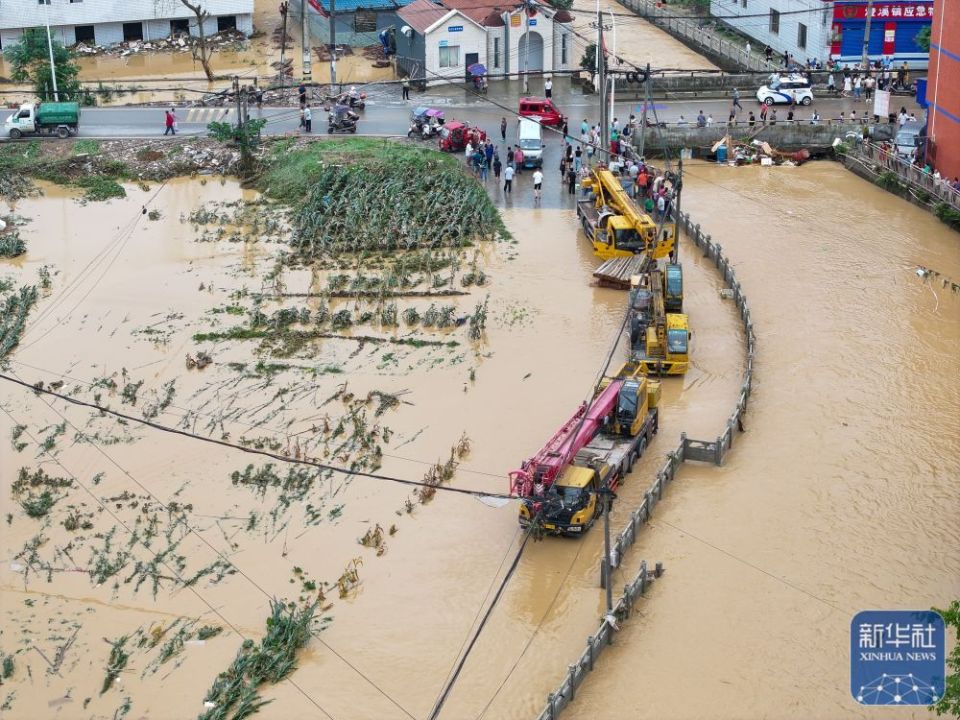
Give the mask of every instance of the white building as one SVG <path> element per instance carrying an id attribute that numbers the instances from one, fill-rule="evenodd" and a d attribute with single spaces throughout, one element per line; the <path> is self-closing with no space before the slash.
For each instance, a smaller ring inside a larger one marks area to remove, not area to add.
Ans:
<path id="1" fill-rule="evenodd" d="M 49 22 L 54 39 L 68 47 L 80 42 L 101 45 L 111 45 L 124 41 L 142 40 L 148 41 L 166 38 L 174 34 L 199 34 L 195 15 L 178 0 L 0 0 L 0 49 L 16 44 L 25 29 L 44 26 Z M 199 0 L 210 16 L 204 24 L 204 32 L 209 35 L 221 31 L 234 28 L 248 35 L 253 33 L 253 0 Z"/>
<path id="2" fill-rule="evenodd" d="M 825 62 L 830 54 L 833 10 L 833 2 L 822 0 L 711 0 L 710 13 L 730 26 L 754 40 L 754 49 L 762 51 L 767 44 L 774 50 L 779 62 L 785 52 L 790 53 L 798 63 L 802 63 L 810 57 Z"/>
<path id="3" fill-rule="evenodd" d="M 579 59 L 574 57 L 574 37 L 568 25 L 573 16 L 536 3 L 531 12 L 518 0 L 506 0 L 495 9 L 489 0 L 443 0 L 442 4 L 433 0 L 416 0 L 396 12 L 402 25 L 396 35 L 397 62 L 413 78 L 431 84 L 452 80 L 463 81 L 469 78 L 468 68 L 475 63 L 484 64 L 491 79 L 523 73 L 547 73 L 576 67 Z"/>

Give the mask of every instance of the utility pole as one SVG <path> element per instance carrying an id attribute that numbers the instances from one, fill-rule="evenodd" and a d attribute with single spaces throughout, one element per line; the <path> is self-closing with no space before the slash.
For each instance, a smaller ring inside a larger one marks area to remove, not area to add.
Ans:
<path id="1" fill-rule="evenodd" d="M 301 32 L 303 76 L 304 80 L 309 80 L 311 76 L 311 57 L 308 10 L 309 8 L 308 0 L 301 0 L 302 22 Z"/>
<path id="2" fill-rule="evenodd" d="M 600 94 L 600 117 L 601 135 L 600 150 L 601 154 L 607 154 L 609 147 L 609 124 L 608 111 L 606 99 L 607 89 L 606 55 L 603 36 L 604 27 L 598 0 L 597 5 L 598 55 L 597 69 L 598 73 L 598 82 Z"/>
<path id="3" fill-rule="evenodd" d="M 239 77 L 234 75 L 233 80 L 233 91 L 235 96 L 237 113 L 237 126 L 238 134 L 242 131 L 242 127 L 244 122 L 243 116 Z"/>
<path id="4" fill-rule="evenodd" d="M 873 0 L 868 0 L 866 11 L 866 18 L 864 34 L 862 57 L 862 71 L 866 72 L 869 67 L 869 46 L 871 27 Z"/>
<path id="5" fill-rule="evenodd" d="M 50 63 L 52 84 L 53 87 L 54 101 L 59 103 L 59 98 L 57 86 L 56 72 L 49 19 L 49 5 L 47 4 L 45 8 L 46 30 L 48 42 L 48 47 Z"/>
<path id="6" fill-rule="evenodd" d="M 331 73 L 331 87 L 336 86 L 336 30 L 335 26 L 336 4 L 336 0 L 330 0 L 330 18 L 329 25 L 331 60 L 330 75 Z"/>
<path id="7" fill-rule="evenodd" d="M 279 4 L 279 10 L 282 20 L 281 54 L 280 59 L 281 69 L 284 63 L 286 47 L 287 31 L 288 2 L 285 0 Z"/>
<path id="8" fill-rule="evenodd" d="M 612 567 L 610 561 L 610 537 L 609 516 L 612 492 L 606 485 L 600 489 L 598 493 L 603 498 L 604 532 L 604 556 L 602 564 L 601 586 L 606 590 L 606 611 L 608 615 L 613 612 L 612 586 Z"/>
<path id="9" fill-rule="evenodd" d="M 616 114 L 615 107 L 615 76 L 611 76 L 610 81 L 610 95 L 608 119 L 614 118 Z M 613 59 L 619 64 L 617 57 L 617 41 L 615 17 L 612 9 L 608 8 L 608 12 L 610 15 L 612 31 L 613 31 Z"/>
<path id="10" fill-rule="evenodd" d="M 529 37 L 530 19 L 529 10 L 531 6 L 530 2 L 525 2 L 523 8 L 525 19 L 525 27 L 523 39 L 524 43 L 524 94 L 529 94 Z"/>
<path id="11" fill-rule="evenodd" d="M 646 64 L 646 78 L 644 83 L 645 91 L 643 110 L 641 119 L 639 156 L 645 157 L 645 134 L 647 126 L 647 116 L 648 110 L 652 104 L 652 94 L 650 74 L 650 63 Z"/>
<path id="12" fill-rule="evenodd" d="M 680 238 L 681 218 L 681 204 L 683 165 L 683 159 L 681 155 L 678 161 L 678 170 L 676 192 L 676 201 L 674 207 L 674 257 L 673 262 L 679 263 Z"/>

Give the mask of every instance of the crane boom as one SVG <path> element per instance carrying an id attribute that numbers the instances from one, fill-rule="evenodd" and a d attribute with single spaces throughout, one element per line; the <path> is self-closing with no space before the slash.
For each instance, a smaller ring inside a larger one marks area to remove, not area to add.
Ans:
<path id="1" fill-rule="evenodd" d="M 604 420 L 615 408 L 620 389 L 624 381 L 619 379 L 612 382 L 595 397 L 589 406 L 585 404 L 580 406 L 577 411 L 548 441 L 535 455 L 521 464 L 521 468 L 509 473 L 511 494 L 523 497 L 533 496 L 535 485 L 542 485 L 544 489 L 551 486 L 564 467 L 570 463 L 575 455 L 593 439 Z"/>

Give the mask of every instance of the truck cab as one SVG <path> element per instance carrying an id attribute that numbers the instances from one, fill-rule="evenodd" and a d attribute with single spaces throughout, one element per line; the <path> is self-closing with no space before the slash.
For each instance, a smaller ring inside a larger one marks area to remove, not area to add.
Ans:
<path id="1" fill-rule="evenodd" d="M 602 472 L 590 467 L 584 467 L 573 464 L 568 466 L 550 489 L 545 499 L 544 530 L 565 534 L 578 535 L 589 529 L 600 510 L 597 492 L 600 485 Z"/>
<path id="2" fill-rule="evenodd" d="M 688 363 L 689 339 L 690 335 L 688 324 L 687 315 L 680 313 L 669 313 L 666 318 L 666 361 L 672 365 L 666 374 L 682 374 L 687 371 Z"/>

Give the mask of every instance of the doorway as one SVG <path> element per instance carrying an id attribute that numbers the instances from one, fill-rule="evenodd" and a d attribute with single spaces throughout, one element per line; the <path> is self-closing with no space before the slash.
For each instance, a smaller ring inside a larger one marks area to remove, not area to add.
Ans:
<path id="1" fill-rule="evenodd" d="M 465 78 L 468 82 L 473 78 L 469 70 L 471 66 L 479 62 L 479 53 L 465 53 Z"/>
<path id="2" fill-rule="evenodd" d="M 139 41 L 143 41 L 143 26 L 142 22 L 133 22 L 129 23 L 123 23 L 123 38 L 125 42 Z"/>
<path id="3" fill-rule="evenodd" d="M 544 44 L 543 37 L 536 31 L 531 30 L 520 35 L 518 46 L 518 71 L 535 73 L 543 71 L 544 59 L 543 55 L 544 51 Z"/>

